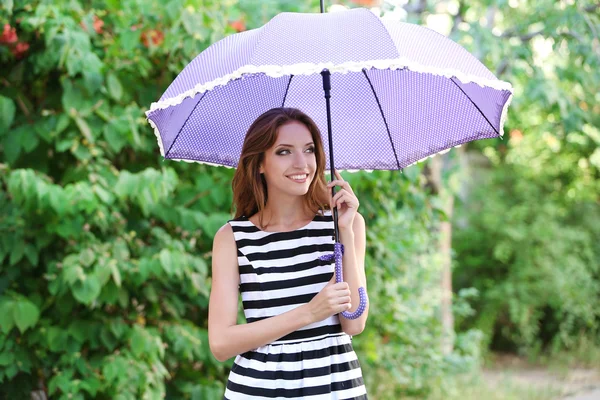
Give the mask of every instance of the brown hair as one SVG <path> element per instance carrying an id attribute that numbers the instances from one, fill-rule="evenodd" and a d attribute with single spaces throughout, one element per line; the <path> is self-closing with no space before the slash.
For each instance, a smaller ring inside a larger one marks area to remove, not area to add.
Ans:
<path id="1" fill-rule="evenodd" d="M 296 121 L 305 125 L 310 132 L 315 146 L 316 170 L 314 178 L 310 185 L 307 193 L 304 197 L 304 205 L 315 214 L 322 210 L 330 208 L 328 194 L 324 174 L 326 161 L 320 132 L 314 121 L 307 115 L 298 109 L 281 107 L 269 110 L 258 117 L 252 124 L 246 134 L 239 162 L 232 181 L 233 197 L 233 205 L 236 209 L 235 218 L 242 216 L 249 217 L 261 211 L 259 224 L 263 230 L 262 211 L 267 203 L 267 185 L 264 177 L 259 170 L 260 166 L 264 159 L 265 152 L 275 144 L 279 128 L 288 123 Z"/>

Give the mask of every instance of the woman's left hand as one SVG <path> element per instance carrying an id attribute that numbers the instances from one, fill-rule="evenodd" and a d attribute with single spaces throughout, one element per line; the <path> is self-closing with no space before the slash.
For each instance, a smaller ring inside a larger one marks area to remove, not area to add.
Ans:
<path id="1" fill-rule="evenodd" d="M 353 221 L 359 206 L 359 202 L 352 189 L 349 183 L 343 179 L 338 171 L 334 170 L 337 179 L 332 181 L 327 184 L 330 200 L 330 204 L 332 208 L 337 207 L 338 211 L 338 226 L 340 230 L 352 229 Z M 341 188 L 332 199 L 331 196 L 331 188 L 334 186 L 340 186 Z"/>

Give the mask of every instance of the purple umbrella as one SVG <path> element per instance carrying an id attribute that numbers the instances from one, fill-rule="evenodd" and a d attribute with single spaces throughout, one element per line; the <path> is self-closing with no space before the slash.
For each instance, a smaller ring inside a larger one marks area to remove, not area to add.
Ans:
<path id="1" fill-rule="evenodd" d="M 344 12 L 320 14 L 281 13 L 260 28 L 228 36 L 209 47 L 188 64 L 146 114 L 155 132 L 161 153 L 165 158 L 232 167 L 237 166 L 247 128 L 260 114 L 274 107 L 295 107 L 308 114 L 327 135 L 323 137 L 333 180 L 333 148 L 335 144 L 335 168 L 346 170 L 402 169 L 417 162 L 470 141 L 501 136 L 512 93 L 511 84 L 498 80 L 483 64 L 457 43 L 430 29 L 413 24 L 382 20 L 367 9 L 353 9 Z M 336 261 L 336 282 L 343 281 L 341 259 L 343 248 L 338 240 L 337 209 L 333 209 L 336 239 L 334 257 Z M 354 319 L 361 315 L 366 304 L 365 288 L 359 288 L 361 303 L 354 313 L 342 312 L 344 317 Z"/>

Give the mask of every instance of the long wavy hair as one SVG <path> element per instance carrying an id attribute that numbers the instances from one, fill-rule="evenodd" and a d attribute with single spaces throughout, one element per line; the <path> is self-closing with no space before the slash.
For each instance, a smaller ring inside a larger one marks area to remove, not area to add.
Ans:
<path id="1" fill-rule="evenodd" d="M 307 193 L 303 197 L 305 207 L 316 214 L 330 208 L 328 195 L 324 173 L 326 161 L 320 132 L 314 121 L 307 115 L 298 109 L 281 107 L 268 110 L 257 118 L 250 127 L 246 134 L 239 162 L 232 181 L 234 214 L 236 218 L 243 216 L 250 217 L 256 213 L 260 212 L 259 225 L 263 229 L 262 211 L 266 205 L 268 196 L 266 180 L 259 170 L 265 156 L 265 152 L 275 144 L 280 126 L 296 121 L 305 125 L 310 132 L 315 145 L 316 171 Z"/>

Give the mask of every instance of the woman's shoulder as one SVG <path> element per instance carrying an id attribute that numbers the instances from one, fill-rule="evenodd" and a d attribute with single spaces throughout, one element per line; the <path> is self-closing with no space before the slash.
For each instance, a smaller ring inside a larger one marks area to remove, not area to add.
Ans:
<path id="1" fill-rule="evenodd" d="M 228 219 L 217 231 L 215 235 L 215 240 L 218 234 L 221 237 L 225 236 L 229 236 L 233 237 L 234 229 L 240 222 L 248 221 L 247 216 L 240 216 Z"/>
<path id="2" fill-rule="evenodd" d="M 215 234 L 213 240 L 213 249 L 221 249 L 235 247 L 235 238 L 233 229 L 229 221 L 219 228 Z"/>

